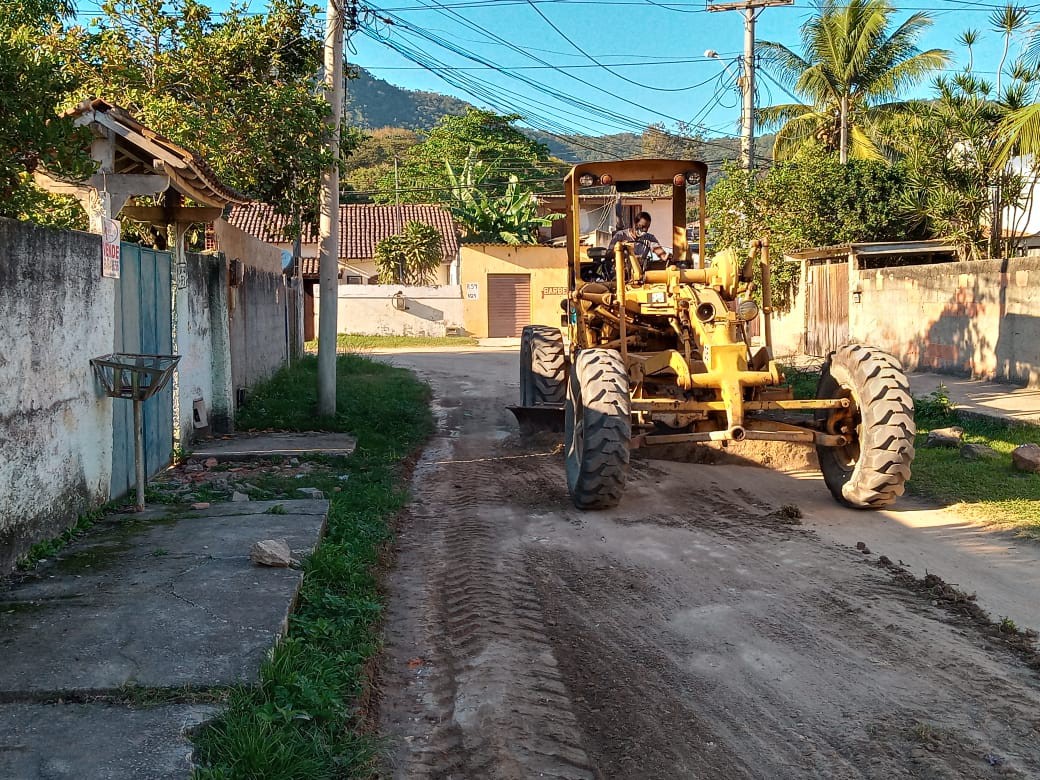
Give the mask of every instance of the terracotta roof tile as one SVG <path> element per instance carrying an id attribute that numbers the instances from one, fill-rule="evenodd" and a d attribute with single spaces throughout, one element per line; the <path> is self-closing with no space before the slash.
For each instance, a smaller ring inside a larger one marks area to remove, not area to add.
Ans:
<path id="1" fill-rule="evenodd" d="M 442 206 L 422 204 L 383 205 L 369 204 L 347 204 L 340 207 L 340 259 L 345 261 L 369 259 L 373 257 L 376 244 L 382 239 L 395 234 L 410 221 L 418 221 L 433 226 L 441 233 L 443 257 L 447 260 L 455 258 L 458 252 L 458 235 L 450 213 Z M 273 207 L 267 204 L 248 204 L 233 207 L 227 219 L 232 225 L 268 243 L 291 243 L 284 233 L 288 219 L 275 213 Z M 316 230 L 305 227 L 302 244 L 317 244 Z"/>

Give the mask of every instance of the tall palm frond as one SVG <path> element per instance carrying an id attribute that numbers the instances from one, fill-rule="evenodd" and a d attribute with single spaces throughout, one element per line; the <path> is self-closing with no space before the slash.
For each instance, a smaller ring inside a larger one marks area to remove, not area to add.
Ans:
<path id="1" fill-rule="evenodd" d="M 889 29 L 895 10 L 886 0 L 823 0 L 818 14 L 802 27 L 802 55 L 779 43 L 763 42 L 764 64 L 780 82 L 793 89 L 796 95 L 804 99 L 807 108 L 803 114 L 791 113 L 790 104 L 782 111 L 761 110 L 760 115 L 776 124 L 804 119 L 798 129 L 788 134 L 789 139 L 807 137 L 804 126 L 816 125 L 811 136 L 838 150 L 843 161 L 850 155 L 874 158 L 881 156 L 883 144 L 878 138 L 869 137 L 867 114 L 897 100 L 903 91 L 949 62 L 950 52 L 939 49 L 918 51 L 915 41 L 931 23 L 931 18 L 923 12 L 915 13 L 893 30 Z M 776 146 L 776 150 L 794 148 L 789 141 Z"/>

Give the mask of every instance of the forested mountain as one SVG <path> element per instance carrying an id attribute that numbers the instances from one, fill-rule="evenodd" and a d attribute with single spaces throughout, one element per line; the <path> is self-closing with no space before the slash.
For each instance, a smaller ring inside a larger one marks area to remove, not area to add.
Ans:
<path id="1" fill-rule="evenodd" d="M 470 104 L 465 101 L 439 93 L 404 89 L 374 76 L 363 68 L 357 67 L 353 69 L 356 76 L 346 82 L 346 108 L 344 116 L 345 124 L 368 129 L 395 127 L 413 130 L 426 130 L 433 126 L 442 115 L 463 115 Z"/>
<path id="2" fill-rule="evenodd" d="M 680 142 L 668 137 L 663 128 L 651 128 L 642 134 L 622 133 L 594 136 L 575 134 L 554 134 L 534 129 L 519 127 L 521 131 L 530 138 L 546 145 L 553 156 L 570 163 L 592 160 L 646 156 L 682 157 L 688 155 L 705 161 L 715 170 L 724 160 L 736 160 L 739 155 L 739 139 L 731 137 L 695 139 Z M 354 67 L 355 77 L 347 81 L 347 107 L 345 118 L 347 124 L 369 130 L 380 128 L 402 128 L 414 131 L 429 130 L 443 115 L 463 115 L 471 103 L 439 93 L 404 89 L 374 76 L 363 68 Z M 760 158 L 771 158 L 772 136 L 758 138 L 757 149 Z"/>

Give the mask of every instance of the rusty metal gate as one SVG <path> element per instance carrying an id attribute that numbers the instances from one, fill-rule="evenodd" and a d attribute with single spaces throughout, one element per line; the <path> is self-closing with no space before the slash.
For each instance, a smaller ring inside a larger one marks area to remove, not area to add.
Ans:
<path id="1" fill-rule="evenodd" d="M 805 352 L 810 355 L 823 357 L 836 348 L 847 343 L 849 338 L 849 268 L 847 263 L 829 263 L 809 266 L 806 293 L 807 317 Z"/>
<path id="2" fill-rule="evenodd" d="M 510 338 L 519 337 L 524 326 L 530 324 L 531 315 L 530 292 L 530 276 L 525 274 L 489 274 L 487 278 L 488 300 L 488 336 L 492 338 Z"/>

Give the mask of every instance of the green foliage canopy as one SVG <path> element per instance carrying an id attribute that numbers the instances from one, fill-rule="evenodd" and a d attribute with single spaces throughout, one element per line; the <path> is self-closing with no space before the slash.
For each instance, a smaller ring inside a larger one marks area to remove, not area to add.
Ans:
<path id="1" fill-rule="evenodd" d="M 71 11 L 71 6 L 59 0 L 0 0 L 0 94 L 3 98 L 3 119 L 0 123 L 0 216 L 20 217 L 42 197 L 29 183 L 29 175 L 40 166 L 57 175 L 81 178 L 92 174 L 93 164 L 84 150 L 90 139 L 88 131 L 75 129 L 71 119 L 59 116 L 58 108 L 64 94 L 73 85 L 68 72 L 62 67 L 61 58 L 43 41 L 60 29 L 61 19 Z"/>
<path id="2" fill-rule="evenodd" d="M 442 259 L 442 237 L 437 229 L 427 224 L 417 221 L 410 221 L 405 226 L 401 233 L 383 239 L 377 243 L 375 250 L 375 260 L 380 284 L 396 284 L 421 286 L 437 284 L 437 275 Z"/>
<path id="3" fill-rule="evenodd" d="M 315 79 L 322 38 L 314 18 L 319 9 L 300 0 L 272 0 L 264 13 L 250 12 L 245 4 L 234 4 L 216 20 L 210 8 L 194 0 L 103 0 L 100 20 L 89 28 L 71 27 L 61 41 L 62 53 L 75 86 L 71 99 L 98 96 L 127 108 L 148 126 L 202 155 L 226 183 L 272 205 L 282 213 L 293 217 L 315 209 L 321 171 L 330 163 L 326 147 L 328 106 Z M 343 150 L 349 150 L 358 139 L 349 131 L 343 135 Z"/>
<path id="4" fill-rule="evenodd" d="M 560 188 L 564 165 L 550 160 L 547 147 L 530 139 L 512 125 L 518 115 L 503 116 L 487 111 L 469 109 L 463 116 L 443 116 L 431 131 L 425 134 L 423 141 L 404 152 L 399 167 L 400 197 L 403 202 L 434 203 L 450 200 L 452 185 L 444 162 L 458 169 L 474 154 L 491 172 L 481 180 L 481 186 L 493 193 L 503 194 L 512 175 L 528 189 Z M 378 202 L 387 203 L 395 201 L 395 184 L 392 168 L 380 181 L 381 193 L 373 197 Z"/>
<path id="5" fill-rule="evenodd" d="M 727 248 L 745 252 L 753 238 L 769 238 L 774 302 L 785 309 L 797 288 L 797 265 L 783 261 L 783 253 L 803 248 L 861 241 L 904 240 L 908 238 L 902 208 L 902 199 L 907 185 L 902 168 L 874 161 L 854 160 L 842 165 L 834 153 L 826 153 L 817 148 L 814 152 L 804 152 L 794 161 L 776 164 L 760 177 L 731 163 L 725 166 L 723 176 L 708 194 L 709 240 L 714 241 L 716 251 Z"/>

